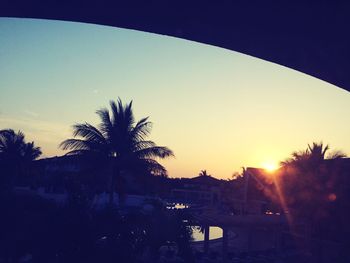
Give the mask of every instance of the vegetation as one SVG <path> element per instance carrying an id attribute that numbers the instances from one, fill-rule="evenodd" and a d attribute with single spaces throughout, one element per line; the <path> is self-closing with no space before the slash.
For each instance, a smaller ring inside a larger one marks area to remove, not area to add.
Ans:
<path id="1" fill-rule="evenodd" d="M 168 179 L 166 170 L 157 160 L 173 156 L 173 152 L 168 147 L 158 146 L 147 138 L 151 131 L 152 124 L 145 118 L 135 122 L 131 102 L 124 105 L 120 99 L 110 102 L 110 110 L 105 108 L 97 111 L 101 121 L 97 127 L 87 123 L 73 125 L 73 138 L 65 140 L 60 146 L 65 150 L 69 150 L 67 156 L 53 159 L 60 159 L 59 164 L 73 162 L 83 163 L 85 167 L 78 172 L 70 171 L 62 173 L 55 171 L 51 183 L 64 189 L 69 195 L 68 202 L 59 205 L 34 195 L 23 196 L 11 191 L 13 186 L 26 185 L 32 186 L 34 175 L 41 175 L 42 171 L 35 170 L 34 162 L 41 154 L 41 150 L 32 142 L 26 142 L 24 134 L 20 131 L 16 132 L 10 129 L 0 130 L 0 151 L 1 187 L 0 210 L 3 216 L 0 226 L 0 261 L 11 262 L 20 262 L 25 255 L 31 257 L 32 262 L 154 262 L 159 259 L 161 246 L 176 246 L 178 259 L 187 262 L 194 262 L 190 246 L 191 234 L 191 217 L 180 212 L 165 209 L 163 204 L 153 200 L 151 211 L 142 208 L 134 209 L 117 209 L 112 206 L 98 210 L 92 209 L 89 203 L 96 192 L 90 190 L 94 187 L 101 186 L 101 182 L 108 184 L 109 196 L 109 204 L 113 203 L 115 189 L 118 193 L 120 201 L 127 190 L 125 180 L 133 178 L 151 193 L 161 196 L 168 196 L 172 189 L 182 185 L 189 179 Z M 348 224 L 350 205 L 349 188 L 342 186 L 350 167 L 341 162 L 345 154 L 339 151 L 329 153 L 330 147 L 321 143 L 313 143 L 304 150 L 295 152 L 281 164 L 281 168 L 275 176 L 271 176 L 254 188 L 254 182 L 250 183 L 254 191 L 274 203 L 274 207 L 279 205 L 286 212 L 292 228 L 305 223 L 310 227 L 310 236 L 321 240 L 325 239 L 338 242 L 344 245 L 344 254 L 339 256 L 340 259 L 348 258 L 346 249 L 349 245 L 350 228 Z M 223 213 L 240 213 L 233 200 L 244 196 L 246 183 L 245 170 L 234 174 L 231 181 L 220 181 L 220 208 Z M 201 181 L 216 180 L 209 175 L 206 170 L 201 170 L 199 176 Z M 89 168 L 95 168 L 99 177 L 94 179 Z M 322 254 L 322 244 L 318 253 Z"/>
<path id="2" fill-rule="evenodd" d="M 28 182 L 29 177 L 32 170 L 32 162 L 36 159 L 41 155 L 40 147 L 36 147 L 33 142 L 26 142 L 24 134 L 20 131 L 16 132 L 11 129 L 0 130 L 0 164 L 2 175 L 0 179 L 1 181 L 0 185 L 2 190 L 10 190 L 14 184 L 20 184 L 24 182 Z"/>
<path id="3" fill-rule="evenodd" d="M 201 170 L 199 174 L 199 176 L 212 176 L 208 174 L 206 170 Z"/>
<path id="4" fill-rule="evenodd" d="M 280 190 L 278 198 L 284 210 L 288 211 L 291 230 L 295 231 L 302 221 L 304 223 L 309 237 L 318 240 L 332 240 L 344 245 L 343 254 L 339 254 L 338 262 L 346 262 L 349 258 L 345 247 L 349 247 L 349 239 L 350 229 L 348 223 L 350 217 L 348 200 L 349 200 L 348 188 L 343 185 L 346 179 L 345 173 L 348 173 L 350 167 L 340 159 L 347 156 L 339 150 L 329 154 L 330 147 L 321 143 L 309 144 L 306 150 L 292 153 L 292 157 L 281 163 L 282 167 L 278 176 L 276 182 Z M 324 248 L 322 241 L 317 247 L 315 254 L 319 258 L 315 260 L 321 262 Z M 306 239 L 303 245 L 310 248 L 316 246 L 311 240 Z"/>
<path id="5" fill-rule="evenodd" d="M 281 163 L 282 167 L 282 175 L 279 183 L 282 188 L 282 192 L 285 197 L 285 205 L 290 209 L 294 210 L 299 216 L 308 217 L 309 219 L 318 220 L 323 217 L 327 216 L 329 203 L 335 201 L 336 193 L 340 188 L 337 181 L 337 175 L 334 174 L 335 168 L 338 159 L 345 157 L 345 154 L 338 151 L 332 154 L 327 155 L 329 148 L 328 144 L 325 146 L 321 143 L 312 143 L 305 151 L 293 152 L 292 157 Z"/>
<path id="6" fill-rule="evenodd" d="M 172 244 L 176 246 L 183 262 L 191 262 L 192 255 L 189 246 L 191 231 L 183 222 L 181 214 L 169 214 L 162 209 L 158 209 L 153 213 L 146 213 L 142 210 L 121 214 L 116 210 L 112 209 L 94 210 L 87 209 L 82 206 L 72 206 L 68 204 L 62 207 L 58 206 L 51 202 L 34 196 L 19 196 L 12 195 L 0 200 L 0 208 L 2 212 L 2 218 L 0 226 L 0 261 L 5 262 L 18 262 L 27 257 L 32 262 L 86 262 L 90 263 L 101 262 L 119 262 L 123 263 L 142 262 L 157 262 L 159 255 L 159 250 L 161 246 Z"/>
<path id="7" fill-rule="evenodd" d="M 346 155 L 340 151 L 336 151 L 327 155 L 326 154 L 330 148 L 328 144 L 324 146 L 322 142 L 319 143 L 313 142 L 312 146 L 308 145 L 307 149 L 303 151 L 293 152 L 291 158 L 289 158 L 285 161 L 281 162 L 281 165 L 285 167 L 288 166 L 294 166 L 301 170 L 313 168 L 318 169 L 324 160 L 329 159 L 336 159 L 346 157 Z"/>
<path id="8" fill-rule="evenodd" d="M 124 106 L 119 98 L 116 104 L 113 100 L 110 102 L 111 112 L 105 108 L 97 111 L 101 121 L 98 127 L 95 127 L 89 123 L 77 124 L 73 126 L 74 131 L 73 136 L 76 138 L 68 139 L 61 143 L 61 147 L 65 150 L 70 150 L 69 155 L 82 155 L 92 159 L 99 164 L 102 169 L 110 174 L 110 196 L 109 201 L 111 205 L 114 199 L 113 195 L 116 186 L 114 182 L 118 181 L 117 190 L 121 198 L 122 190 L 122 174 L 129 172 L 134 174 L 147 172 L 156 175 L 166 175 L 166 169 L 156 161 L 156 158 L 165 158 L 173 156 L 173 152 L 166 147 L 158 146 L 152 141 L 145 139 L 150 134 L 152 123 L 148 121 L 148 118 L 144 118 L 135 123 L 132 107 L 132 102 Z"/>
<path id="9" fill-rule="evenodd" d="M 87 179 L 79 172 L 75 173 L 70 171 L 59 173 L 55 172 L 54 184 L 57 176 L 69 178 L 62 181 L 69 194 L 68 202 L 59 205 L 35 195 L 23 195 L 4 190 L 0 200 L 0 210 L 3 216 L 0 226 L 0 261 L 9 262 L 18 262 L 26 259 L 32 262 L 153 262 L 158 260 L 160 247 L 166 245 L 175 245 L 182 262 L 191 262 L 192 256 L 189 244 L 191 237 L 191 228 L 186 225 L 182 215 L 173 211 L 167 211 L 162 204 L 152 204 L 153 210 L 129 210 L 121 212 L 111 207 L 100 210 L 92 209 L 88 204 L 87 190 L 84 186 L 86 183 L 95 184 L 87 172 Z M 146 117 L 135 123 L 131 103 L 123 105 L 119 98 L 117 103 L 110 101 L 111 112 L 104 108 L 96 112 L 101 118 L 100 126 L 95 127 L 87 123 L 74 125 L 74 138 L 62 142 L 61 147 L 70 151 L 67 158 L 60 159 L 58 165 L 70 162 L 77 163 L 86 162 L 86 167 L 97 166 L 100 173 L 107 172 L 110 176 L 110 204 L 113 200 L 113 193 L 116 186 L 120 194 L 122 177 L 126 175 L 150 175 L 155 178 L 160 174 L 159 179 L 166 178 L 166 170 L 156 159 L 173 156 L 173 152 L 166 147 L 158 146 L 152 141 L 146 139 L 150 132 L 152 125 Z M 0 135 L 0 158 L 2 187 L 8 189 L 20 185 L 20 179 L 31 170 L 33 161 L 41 155 L 40 148 L 35 146 L 33 142 L 27 143 L 22 132 L 16 133 L 12 130 L 1 130 Z"/>

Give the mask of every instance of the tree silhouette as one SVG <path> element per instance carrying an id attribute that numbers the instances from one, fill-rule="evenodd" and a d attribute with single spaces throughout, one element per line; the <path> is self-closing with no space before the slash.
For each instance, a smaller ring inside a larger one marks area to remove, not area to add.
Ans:
<path id="1" fill-rule="evenodd" d="M 292 165 L 297 166 L 302 169 L 313 167 L 316 167 L 324 161 L 324 160 L 329 159 L 334 159 L 346 157 L 344 153 L 340 151 L 336 151 L 327 155 L 326 154 L 330 149 L 329 145 L 324 146 L 322 142 L 319 143 L 313 142 L 312 145 L 308 144 L 308 147 L 303 151 L 292 152 L 292 157 L 282 162 L 281 161 L 281 166 L 283 166 Z"/>
<path id="2" fill-rule="evenodd" d="M 1 178 L 2 186 L 6 185 L 8 186 L 13 185 L 15 181 L 24 176 L 28 174 L 31 170 L 32 161 L 38 158 L 42 154 L 40 147 L 36 147 L 33 142 L 26 143 L 24 133 L 20 131 L 16 132 L 11 129 L 0 130 L 0 160 L 1 168 L 3 172 L 3 178 Z"/>
<path id="3" fill-rule="evenodd" d="M 337 175 L 333 171 L 337 160 L 346 156 L 343 152 L 337 151 L 333 153 L 327 154 L 330 148 L 329 146 L 314 142 L 312 145 L 308 145 L 306 150 L 292 153 L 292 157 L 281 163 L 282 168 L 281 171 L 282 175 L 277 178 L 281 187 L 288 209 L 294 209 L 294 215 L 305 217 L 314 222 L 324 217 L 328 216 L 328 206 L 337 189 L 336 185 L 338 180 Z"/>
<path id="4" fill-rule="evenodd" d="M 117 102 L 110 101 L 111 112 L 106 108 L 101 109 L 96 112 L 100 118 L 101 121 L 98 128 L 88 123 L 78 124 L 73 125 L 74 132 L 73 133 L 74 138 L 63 141 L 59 146 L 65 150 L 70 150 L 69 155 L 82 155 L 93 159 L 93 161 L 100 164 L 110 175 L 110 179 L 109 186 L 110 190 L 109 203 L 113 203 L 113 195 L 115 187 L 115 182 L 118 181 L 117 188 L 120 198 L 122 190 L 121 188 L 122 180 L 121 174 L 126 172 L 139 173 L 146 172 L 157 175 L 166 175 L 166 170 L 162 165 L 157 162 L 156 158 L 164 158 L 173 156 L 173 152 L 167 147 L 158 146 L 152 141 L 145 139 L 151 132 L 152 123 L 148 121 L 148 117 L 142 119 L 135 123 L 132 107 L 132 101 L 124 106 L 119 97 Z"/>
<path id="5" fill-rule="evenodd" d="M 212 176 L 208 174 L 206 170 L 201 170 L 199 174 L 199 176 Z"/>

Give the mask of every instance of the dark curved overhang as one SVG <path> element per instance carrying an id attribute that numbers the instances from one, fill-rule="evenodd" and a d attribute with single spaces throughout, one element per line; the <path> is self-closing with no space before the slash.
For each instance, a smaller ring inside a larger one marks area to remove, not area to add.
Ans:
<path id="1" fill-rule="evenodd" d="M 279 64 L 308 74 L 350 91 L 350 11 L 348 1 L 248 1 L 212 1 L 208 4 L 204 1 L 179 0 L 173 1 L 162 0 L 134 1 L 130 0 L 120 1 L 55 1 L 23 1 L 9 0 L 1 3 L 0 16 L 13 17 L 52 19 L 83 22 L 120 27 L 167 35 L 195 41 L 233 50 Z"/>

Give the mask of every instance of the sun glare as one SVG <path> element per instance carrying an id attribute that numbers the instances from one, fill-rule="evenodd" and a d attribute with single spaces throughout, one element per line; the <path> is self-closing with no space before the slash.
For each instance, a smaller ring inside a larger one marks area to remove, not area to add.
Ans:
<path id="1" fill-rule="evenodd" d="M 278 167 L 277 163 L 273 162 L 266 162 L 264 163 L 263 164 L 263 168 L 269 172 L 271 172 L 275 171 Z"/>

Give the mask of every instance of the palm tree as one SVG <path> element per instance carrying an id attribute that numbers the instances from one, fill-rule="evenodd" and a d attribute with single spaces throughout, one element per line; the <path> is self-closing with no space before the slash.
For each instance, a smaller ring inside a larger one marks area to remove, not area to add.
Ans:
<path id="1" fill-rule="evenodd" d="M 345 157 L 346 155 L 340 151 L 336 151 L 327 155 L 330 148 L 328 145 L 323 145 L 323 142 L 315 143 L 307 146 L 306 150 L 292 153 L 292 157 L 281 163 L 283 176 L 279 178 L 286 200 L 287 204 L 300 211 L 304 215 L 308 214 L 313 217 L 318 216 L 318 213 L 324 213 L 326 209 L 321 209 L 325 203 L 325 199 L 335 190 L 333 186 L 336 180 L 335 176 L 332 172 L 331 162 L 327 164 L 326 160 L 336 160 Z"/>
<path id="2" fill-rule="evenodd" d="M 25 144 L 23 147 L 23 157 L 24 161 L 29 162 L 36 160 L 42 153 L 40 147 L 36 147 L 34 144 L 34 142 L 27 142 L 29 143 L 25 143 Z"/>
<path id="3" fill-rule="evenodd" d="M 25 145 L 24 134 L 20 131 L 19 130 L 17 134 L 11 129 L 0 130 L 0 155 L 3 161 L 4 159 L 8 160 L 21 157 L 23 148 L 24 143 Z"/>
<path id="4" fill-rule="evenodd" d="M 81 155 L 94 158 L 94 162 L 99 162 L 103 167 L 108 169 L 110 174 L 110 193 L 109 200 L 110 206 L 113 202 L 113 196 L 116 180 L 121 180 L 121 173 L 126 172 L 140 173 L 142 171 L 146 171 L 152 174 L 159 175 L 159 174 L 166 175 L 166 170 L 162 165 L 157 162 L 156 158 L 164 158 L 173 156 L 173 152 L 166 147 L 156 146 L 155 142 L 145 139 L 151 132 L 152 123 L 148 121 L 148 116 L 135 123 L 132 107 L 132 101 L 124 106 L 119 97 L 117 102 L 110 101 L 111 112 L 106 108 L 101 109 L 96 112 L 100 118 L 101 121 L 98 128 L 88 123 L 78 124 L 73 125 L 73 134 L 74 138 L 63 141 L 59 146 L 65 150 L 71 150 L 66 154 L 75 155 Z"/>
<path id="5" fill-rule="evenodd" d="M 289 219 L 291 223 L 293 220 L 304 221 L 306 229 L 305 234 L 306 245 L 310 245 L 311 240 L 309 239 L 312 231 L 320 239 L 324 238 L 324 233 L 329 230 L 329 225 L 333 224 L 335 211 L 340 207 L 339 202 L 334 202 L 337 197 L 342 198 L 339 176 L 337 166 L 340 164 L 339 159 L 347 156 L 339 150 L 332 153 L 328 153 L 330 148 L 329 145 L 325 145 L 321 142 L 317 143 L 314 142 L 306 148 L 306 150 L 293 153 L 291 158 L 282 163 L 282 176 L 278 178 L 278 184 L 281 190 L 281 203 L 289 212 Z M 344 214 L 344 209 L 339 209 L 339 214 Z M 321 244 L 319 253 L 321 254 L 322 248 Z"/>
<path id="6" fill-rule="evenodd" d="M 24 133 L 20 131 L 16 132 L 11 129 L 0 130 L 0 162 L 4 172 L 10 181 L 12 181 L 31 170 L 31 166 L 32 162 L 40 156 L 42 152 L 41 153 L 40 147 L 36 147 L 33 142 L 26 143 Z"/>
<path id="7" fill-rule="evenodd" d="M 206 170 L 201 170 L 199 174 L 199 176 L 212 176 L 208 174 Z"/>
<path id="8" fill-rule="evenodd" d="M 320 169 L 325 160 L 329 160 L 343 158 L 347 155 L 340 151 L 335 151 L 330 153 L 326 155 L 326 154 L 330 149 L 329 145 L 324 146 L 322 142 L 319 143 L 313 142 L 312 145 L 308 144 L 308 146 L 305 150 L 301 151 L 297 151 L 292 153 L 292 157 L 282 162 L 281 161 L 281 166 L 286 168 L 287 167 L 292 167 L 296 168 L 301 171 L 308 171 L 312 170 L 316 173 L 316 170 Z"/>

